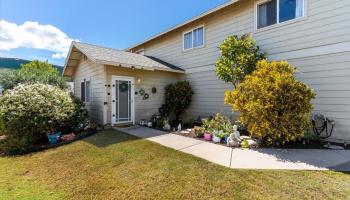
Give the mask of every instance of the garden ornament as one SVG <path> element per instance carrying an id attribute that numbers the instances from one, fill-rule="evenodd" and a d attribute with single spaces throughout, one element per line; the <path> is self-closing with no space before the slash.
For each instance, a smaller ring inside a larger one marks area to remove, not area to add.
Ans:
<path id="1" fill-rule="evenodd" d="M 333 121 L 335 120 L 331 120 L 324 115 L 320 113 L 316 113 L 312 116 L 312 120 L 313 130 L 316 135 L 323 139 L 329 138 L 331 136 L 334 129 L 335 122 Z"/>
<path id="2" fill-rule="evenodd" d="M 237 147 L 239 146 L 241 141 L 240 136 L 240 134 L 238 130 L 236 129 L 238 129 L 237 125 L 234 125 L 233 128 L 233 132 L 232 132 L 227 140 L 227 146 L 233 147 Z"/>
<path id="3" fill-rule="evenodd" d="M 169 123 L 165 123 L 163 127 L 164 130 L 169 131 L 170 131 L 171 128 Z"/>
<path id="4" fill-rule="evenodd" d="M 177 128 L 178 131 L 181 131 L 182 129 L 181 123 L 180 123 Z"/>

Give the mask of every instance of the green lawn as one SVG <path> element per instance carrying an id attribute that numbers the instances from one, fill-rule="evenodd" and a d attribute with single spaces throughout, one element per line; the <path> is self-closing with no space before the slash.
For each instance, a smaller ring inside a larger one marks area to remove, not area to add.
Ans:
<path id="1" fill-rule="evenodd" d="M 62 147 L 24 156 L 5 158 L 0 158 L 0 199 L 234 199 L 348 199 L 350 192 L 350 174 L 331 172 L 294 171 L 274 170 L 234 170 L 213 164 L 199 158 L 170 149 L 151 142 L 122 133 L 114 131 L 106 131 L 80 141 Z"/>

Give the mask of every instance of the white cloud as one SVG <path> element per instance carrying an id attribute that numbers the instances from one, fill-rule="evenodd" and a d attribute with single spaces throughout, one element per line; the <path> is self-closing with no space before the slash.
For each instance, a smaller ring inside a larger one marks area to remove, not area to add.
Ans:
<path id="1" fill-rule="evenodd" d="M 20 48 L 20 47 L 36 49 L 45 50 L 53 52 L 52 58 L 57 59 L 65 58 L 69 50 L 70 45 L 72 41 L 78 41 L 77 39 L 73 39 L 69 37 L 62 31 L 56 27 L 51 25 L 44 25 L 37 23 L 39 22 L 28 21 L 20 25 L 13 23 L 8 22 L 4 20 L 0 20 L 0 50 L 4 50 L 8 51 L 12 49 Z"/>

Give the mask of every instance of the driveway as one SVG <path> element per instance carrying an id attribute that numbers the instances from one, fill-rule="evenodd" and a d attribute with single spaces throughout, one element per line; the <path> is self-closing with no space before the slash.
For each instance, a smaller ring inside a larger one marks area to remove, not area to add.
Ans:
<path id="1" fill-rule="evenodd" d="M 232 168 L 243 169 L 279 169 L 302 170 L 327 170 L 350 171 L 350 150 L 344 150 L 312 149 L 285 149 L 263 148 L 254 149 L 232 148 L 182 136 L 144 127 L 134 126 L 135 127 L 123 128 L 117 128 L 117 130 L 158 143 L 165 146 L 196 156 L 217 164 Z"/>

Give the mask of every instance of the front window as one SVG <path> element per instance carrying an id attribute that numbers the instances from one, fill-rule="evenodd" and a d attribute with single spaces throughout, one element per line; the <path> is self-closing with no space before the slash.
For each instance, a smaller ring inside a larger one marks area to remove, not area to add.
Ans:
<path id="1" fill-rule="evenodd" d="M 184 33 L 183 38 L 183 49 L 186 50 L 194 48 L 202 47 L 204 44 L 204 27 L 200 27 L 195 29 L 194 29 L 188 32 Z"/>
<path id="2" fill-rule="evenodd" d="M 305 0 L 265 0 L 257 4 L 257 28 L 263 28 L 271 25 L 280 23 L 299 18 L 304 16 L 304 10 Z"/>

